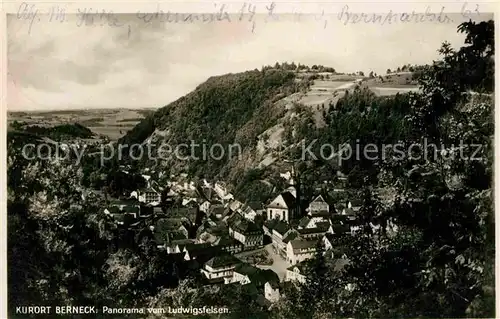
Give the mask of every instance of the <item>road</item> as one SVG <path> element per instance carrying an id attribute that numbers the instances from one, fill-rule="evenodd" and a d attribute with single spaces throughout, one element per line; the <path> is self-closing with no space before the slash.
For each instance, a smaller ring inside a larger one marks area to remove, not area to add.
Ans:
<path id="1" fill-rule="evenodd" d="M 280 279 L 280 281 L 284 281 L 286 274 L 286 269 L 290 267 L 290 264 L 277 253 L 273 250 L 272 244 L 269 244 L 264 247 L 268 251 L 269 255 L 273 260 L 273 264 L 269 266 L 259 265 L 255 266 L 261 269 L 270 269 L 276 273 Z"/>

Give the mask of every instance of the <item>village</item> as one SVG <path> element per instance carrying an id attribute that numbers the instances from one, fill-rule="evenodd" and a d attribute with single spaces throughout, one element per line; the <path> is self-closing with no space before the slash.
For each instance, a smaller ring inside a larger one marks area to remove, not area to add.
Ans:
<path id="1" fill-rule="evenodd" d="M 163 186 L 149 175 L 141 175 L 147 182 L 145 187 L 132 192 L 128 199 L 110 199 L 102 213 L 120 227 L 146 229 L 159 252 L 167 254 L 184 266 L 199 272 L 204 284 L 242 285 L 252 290 L 263 305 L 271 307 L 280 297 L 280 291 L 286 285 L 306 282 L 305 268 L 306 262 L 315 256 L 318 245 L 323 247 L 325 256 L 334 269 L 341 270 L 349 261 L 341 247 L 336 247 L 335 238 L 354 234 L 359 228 L 356 216 L 362 205 L 358 198 L 335 204 L 326 194 L 319 194 L 302 209 L 299 204 L 293 173 L 287 172 L 283 177 L 287 179 L 288 187 L 268 203 L 249 202 L 243 203 L 235 199 L 223 182 L 210 183 L 203 179 L 200 183 L 190 182 L 168 182 Z M 187 174 L 182 174 L 180 178 L 186 180 Z M 166 189 L 167 199 L 161 197 Z"/>

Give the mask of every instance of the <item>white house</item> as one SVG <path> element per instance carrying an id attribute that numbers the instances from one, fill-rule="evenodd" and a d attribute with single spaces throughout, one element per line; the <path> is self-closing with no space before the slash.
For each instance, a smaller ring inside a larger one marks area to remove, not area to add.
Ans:
<path id="1" fill-rule="evenodd" d="M 264 295 L 267 300 L 273 303 L 278 301 L 280 298 L 279 286 L 278 283 L 274 282 L 266 282 L 264 286 Z"/>
<path id="2" fill-rule="evenodd" d="M 285 279 L 285 281 L 296 281 L 301 283 L 305 283 L 306 282 L 305 269 L 305 265 L 302 263 L 300 263 L 295 265 L 288 268 L 286 272 Z"/>
<path id="3" fill-rule="evenodd" d="M 228 194 L 226 186 L 227 185 L 223 182 L 216 182 L 214 186 L 214 189 L 218 196 L 222 199 Z"/>
<path id="4" fill-rule="evenodd" d="M 277 196 L 267 207 L 267 220 L 276 219 L 283 220 L 288 222 L 298 216 L 298 209 L 295 196 L 289 191 L 286 191 Z"/>
<path id="5" fill-rule="evenodd" d="M 210 280 L 220 280 L 224 281 L 226 277 L 227 278 L 231 278 L 233 276 L 233 272 L 236 266 L 242 262 L 232 255 L 223 254 L 212 258 L 207 262 L 205 263 L 204 267 L 201 271 L 204 276 Z"/>
<path id="6" fill-rule="evenodd" d="M 138 201 L 148 204 L 151 204 L 155 205 L 160 203 L 161 201 L 161 195 L 159 191 L 152 187 L 150 187 L 143 190 L 141 190 L 136 193 Z M 131 195 L 133 194 L 135 195 L 133 191 Z"/>
<path id="7" fill-rule="evenodd" d="M 313 257 L 316 249 L 317 240 L 311 240 L 298 239 L 292 240 L 287 244 L 287 260 L 292 266 L 303 261 L 309 259 Z"/>

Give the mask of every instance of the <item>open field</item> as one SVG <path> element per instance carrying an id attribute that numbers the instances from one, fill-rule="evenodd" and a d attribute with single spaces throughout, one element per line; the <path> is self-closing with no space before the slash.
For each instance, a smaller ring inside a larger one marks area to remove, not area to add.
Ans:
<path id="1" fill-rule="evenodd" d="M 95 133 L 107 136 L 111 140 L 116 140 L 132 128 L 149 113 L 154 109 L 143 109 L 139 110 L 125 109 L 91 109 L 87 110 L 68 110 L 40 112 L 8 112 L 8 124 L 14 121 L 23 122 L 28 125 L 51 126 L 70 123 L 78 123 L 90 129 Z"/>

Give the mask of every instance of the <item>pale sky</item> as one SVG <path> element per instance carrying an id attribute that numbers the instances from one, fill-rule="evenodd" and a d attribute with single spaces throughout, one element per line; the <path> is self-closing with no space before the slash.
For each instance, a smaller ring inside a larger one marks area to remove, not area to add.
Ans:
<path id="1" fill-rule="evenodd" d="M 373 71 L 385 75 L 385 70 L 406 64 L 426 64 L 438 57 L 437 50 L 445 39 L 458 48 L 463 42 L 463 36 L 455 32 L 460 20 L 453 24 L 421 23 L 375 25 L 366 23 L 344 25 L 332 18 L 326 28 L 312 16 L 303 17 L 300 22 L 293 22 L 292 18 L 268 23 L 258 19 L 253 32 L 250 23 L 172 24 L 163 23 L 145 24 L 134 15 L 121 14 L 117 17 L 131 27 L 115 28 L 107 26 L 77 26 L 77 16 L 66 16 L 65 23 L 47 22 L 45 18 L 33 24 L 29 33 L 29 21 L 17 20 L 16 15 L 10 15 L 8 21 L 8 80 L 7 103 L 9 111 L 96 108 L 140 108 L 161 107 L 188 93 L 211 76 L 254 69 L 277 62 L 294 62 L 308 65 L 319 64 L 333 67 L 340 72 Z"/>

